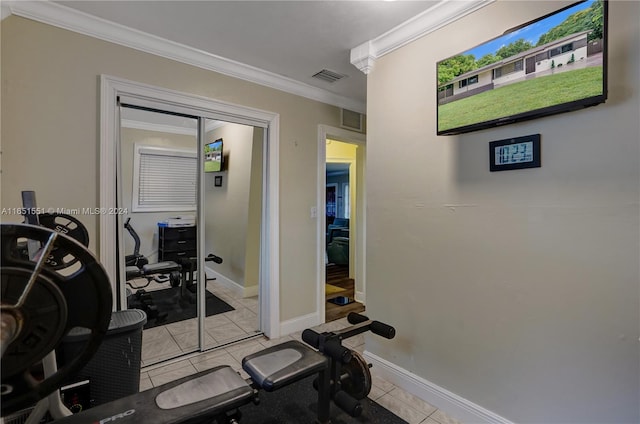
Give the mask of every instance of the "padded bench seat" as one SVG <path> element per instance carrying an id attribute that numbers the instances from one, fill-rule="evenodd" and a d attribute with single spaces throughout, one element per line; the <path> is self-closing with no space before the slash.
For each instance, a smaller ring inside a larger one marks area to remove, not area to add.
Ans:
<path id="1" fill-rule="evenodd" d="M 254 383 L 267 392 L 273 391 L 309 376 L 327 368 L 329 362 L 325 356 L 298 341 L 289 341 L 246 356 L 242 362 L 242 367 L 250 376 Z"/>
<path id="2" fill-rule="evenodd" d="M 118 424 L 138 424 L 142 423 L 169 424 L 192 422 L 201 422 L 202 419 L 211 418 L 249 403 L 255 396 L 254 389 L 236 372 L 229 366 L 223 365 L 155 388 L 104 404 L 56 421 L 57 424 L 81 424 L 117 421 Z"/>
<path id="3" fill-rule="evenodd" d="M 151 275 L 164 274 L 168 274 L 174 271 L 180 271 L 181 267 L 178 263 L 171 261 L 165 261 L 152 264 L 147 264 L 140 268 L 136 266 L 126 266 L 125 271 L 127 281 L 136 278 L 143 277 Z"/>
<path id="4" fill-rule="evenodd" d="M 177 263 L 173 261 L 163 261 L 157 263 L 144 265 L 142 268 L 143 275 L 166 274 L 170 273 L 173 271 L 181 271 L 181 266 Z"/>
<path id="5" fill-rule="evenodd" d="M 143 276 L 142 270 L 136 266 L 126 266 L 125 271 L 126 276 L 126 280 L 128 281 L 134 278 L 138 278 Z"/>
<path id="6" fill-rule="evenodd" d="M 209 403 L 210 413 L 222 412 L 239 406 L 247 402 L 253 395 L 253 390 L 243 378 L 229 366 L 220 366 L 201 376 L 185 381 L 158 394 L 155 399 L 156 405 L 163 410 L 169 410 L 183 407 L 205 401 Z"/>

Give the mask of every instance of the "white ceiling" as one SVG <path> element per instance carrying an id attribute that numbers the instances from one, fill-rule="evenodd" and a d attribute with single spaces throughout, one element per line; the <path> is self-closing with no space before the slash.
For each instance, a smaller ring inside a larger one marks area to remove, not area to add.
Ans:
<path id="1" fill-rule="evenodd" d="M 366 101 L 366 76 L 350 63 L 350 49 L 375 38 L 440 2 L 440 0 L 422 1 L 214 1 L 152 1 L 55 1 L 60 4 L 112 22 L 267 71 L 362 102 Z M 334 83 L 330 83 L 311 77 L 325 68 L 348 76 Z"/>
<path id="2" fill-rule="evenodd" d="M 293 0 L 281 1 L 259 0 L 255 1 L 183 0 L 0 0 L 2 19 L 13 14 L 207 69 L 319 101 L 360 112 L 366 111 L 366 74 L 375 64 L 375 60 L 403 45 L 489 4 L 496 0 Z M 323 68 L 346 76 L 332 83 L 312 77 Z"/>

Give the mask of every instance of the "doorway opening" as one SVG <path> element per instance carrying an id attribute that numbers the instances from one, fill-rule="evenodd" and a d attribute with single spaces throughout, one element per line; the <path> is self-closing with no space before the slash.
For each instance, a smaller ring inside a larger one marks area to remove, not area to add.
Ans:
<path id="1" fill-rule="evenodd" d="M 323 323 L 342 318 L 350 312 L 364 312 L 366 282 L 365 277 L 364 245 L 365 239 L 365 201 L 364 197 L 365 179 L 365 135 L 351 131 L 320 125 L 319 138 L 319 167 L 318 207 L 319 255 L 318 307 Z"/>

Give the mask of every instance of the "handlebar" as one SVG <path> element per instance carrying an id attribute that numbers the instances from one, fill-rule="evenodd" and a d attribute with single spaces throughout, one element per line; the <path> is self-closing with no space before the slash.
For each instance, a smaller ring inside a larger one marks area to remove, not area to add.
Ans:
<path id="1" fill-rule="evenodd" d="M 389 339 L 393 339 L 396 333 L 395 328 L 389 325 L 376 320 L 371 320 L 367 317 L 363 315 L 357 313 L 351 312 L 347 317 L 348 322 L 355 325 L 363 323 L 369 321 L 369 328 L 373 333 L 385 338 Z"/>
<path id="2" fill-rule="evenodd" d="M 375 334 L 388 339 L 395 338 L 395 328 L 391 326 L 378 321 L 373 321 L 363 315 L 355 313 L 350 313 L 347 318 L 348 322 L 354 325 L 344 329 L 332 332 L 319 333 L 311 329 L 304 330 L 302 334 L 302 340 L 319 351 L 344 363 L 348 363 L 351 359 L 351 352 L 348 348 L 343 347 L 341 343 L 343 339 L 348 338 L 367 331 L 371 331 Z"/>
<path id="3" fill-rule="evenodd" d="M 333 338 L 327 338 L 313 330 L 307 329 L 302 332 L 302 338 L 306 343 L 319 350 L 323 353 L 345 364 L 351 361 L 352 355 L 350 350 L 340 344 L 340 340 Z"/>
<path id="4" fill-rule="evenodd" d="M 223 261 L 223 259 L 213 254 L 209 254 L 205 259 L 205 262 L 212 261 L 218 264 L 221 264 Z"/>

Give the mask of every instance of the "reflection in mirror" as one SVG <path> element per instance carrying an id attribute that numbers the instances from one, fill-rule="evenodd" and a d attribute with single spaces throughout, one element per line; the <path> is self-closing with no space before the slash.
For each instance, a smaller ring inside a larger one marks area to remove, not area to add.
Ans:
<path id="1" fill-rule="evenodd" d="M 204 343 L 206 348 L 214 347 L 252 336 L 259 332 L 258 310 L 260 266 L 260 253 L 263 194 L 264 146 L 265 134 L 262 128 L 207 119 L 205 123 L 204 186 L 203 204 L 204 212 L 204 234 L 205 256 L 212 254 L 221 258 L 223 262 L 205 261 L 208 297 L 212 293 L 234 309 L 221 314 L 209 314 L 205 319 Z M 213 150 L 222 145 L 221 163 L 207 164 L 207 154 L 213 159 L 219 157 Z"/>
<path id="2" fill-rule="evenodd" d="M 259 306 L 260 269 L 266 134 L 262 128 L 201 118 L 179 116 L 122 106 L 121 114 L 119 203 L 130 212 L 121 218 L 120 262 L 127 270 L 127 307 L 145 310 L 149 318 L 143 332 L 142 365 L 149 366 L 189 353 L 206 350 L 260 334 Z M 204 293 L 204 327 L 199 327 L 197 293 Z M 207 276 L 204 290 L 198 283 L 199 275 Z M 204 128 L 204 134 L 199 137 L 197 128 Z M 202 189 L 198 191 L 198 181 L 202 182 Z M 199 245 L 205 250 L 198 254 Z"/>
<path id="3" fill-rule="evenodd" d="M 121 251 L 119 258 L 122 266 L 126 266 L 127 306 L 146 311 L 147 319 L 143 333 L 142 360 L 143 366 L 173 358 L 198 349 L 197 292 L 191 271 L 197 262 L 197 208 L 198 154 L 197 119 L 125 107 L 121 107 L 120 164 L 119 200 L 122 206 L 128 210 L 128 215 L 120 217 Z"/>

